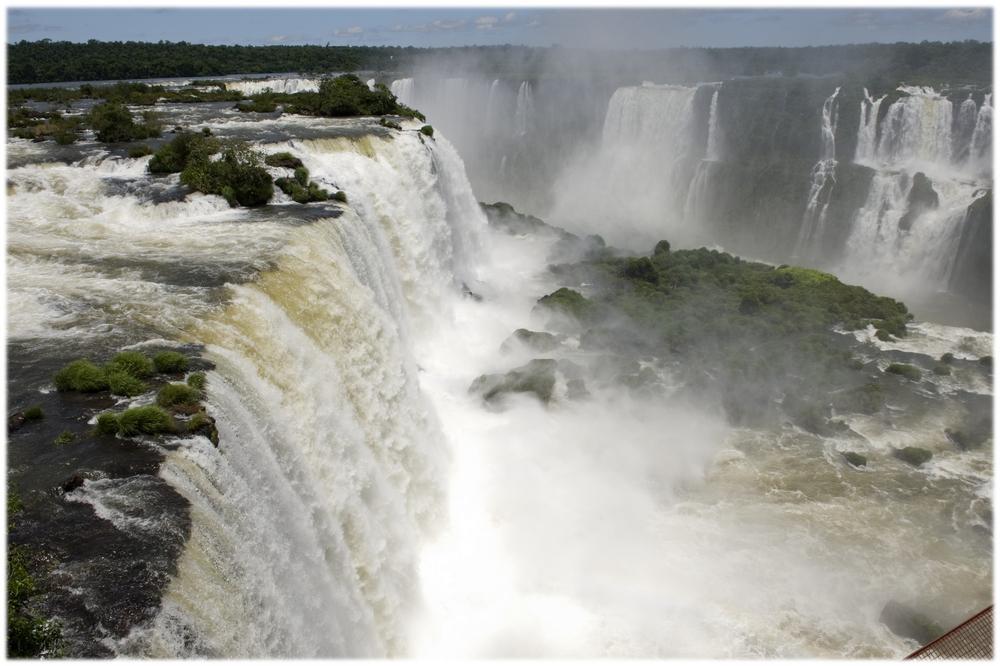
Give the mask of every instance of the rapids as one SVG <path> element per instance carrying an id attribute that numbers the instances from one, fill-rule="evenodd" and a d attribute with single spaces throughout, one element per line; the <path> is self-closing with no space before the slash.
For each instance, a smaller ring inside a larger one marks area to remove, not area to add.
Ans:
<path id="1" fill-rule="evenodd" d="M 910 338 L 883 344 L 869 330 L 852 333 L 868 361 L 931 364 L 944 352 L 955 353 L 955 372 L 921 383 L 920 408 L 892 403 L 883 414 L 845 416 L 858 437 L 821 438 L 786 423 L 758 429 L 729 429 L 714 406 L 689 404 L 668 363 L 641 359 L 657 379 L 655 393 L 636 393 L 614 383 L 595 386 L 589 402 L 571 401 L 562 381 L 548 410 L 526 397 L 499 411 L 486 409 L 467 389 L 478 374 L 506 371 L 533 358 L 526 349 L 505 356 L 499 348 L 516 328 L 542 329 L 531 307 L 559 284 L 546 269 L 556 234 L 509 235 L 488 225 L 447 129 L 426 140 L 413 122 L 392 133 L 372 120 L 252 119 L 222 107 L 176 108 L 167 121 L 256 140 L 264 152 L 292 151 L 322 188 L 344 190 L 349 203 L 298 205 L 282 195 L 260 210 L 231 209 L 218 197 L 184 193 L 175 176 L 151 177 L 140 160 L 91 141 L 67 150 L 15 139 L 8 141 L 7 258 L 9 412 L 45 399 L 47 410 L 76 410 L 53 391 L 51 372 L 74 357 L 107 358 L 118 349 L 176 348 L 195 354 L 208 367 L 207 406 L 218 425 L 220 445 L 195 435 L 166 445 L 150 438 L 134 446 L 157 461 L 130 476 L 108 472 L 99 457 L 139 455 L 122 444 L 72 443 L 51 463 L 51 441 L 27 429 L 8 443 L 8 468 L 39 525 L 70 507 L 137 544 L 130 564 L 150 567 L 161 585 L 146 614 L 115 624 L 92 624 L 66 600 L 92 598 L 91 561 L 68 545 L 56 572 L 65 587 L 45 608 L 62 619 L 73 656 L 252 658 L 410 657 L 901 658 L 917 647 L 877 621 L 888 600 L 912 604 L 943 625 L 953 625 L 992 602 L 992 448 L 958 449 L 940 434 L 992 399 L 992 387 L 975 361 L 992 350 L 991 333 L 918 321 Z M 624 172 L 604 183 L 581 165 L 575 173 L 605 194 L 564 210 L 586 211 L 594 232 L 685 237 L 684 220 L 651 220 L 641 195 L 660 171 L 653 201 L 683 212 L 698 164 L 726 158 L 716 90 L 648 85 L 615 91 L 596 151 Z M 440 95 L 511 101 L 505 134 L 512 142 L 528 140 L 544 109 L 540 93 L 525 82 L 517 95 L 490 82 L 473 87 L 442 82 Z M 891 455 L 904 444 L 931 449 L 933 462 L 914 469 Z M 71 491 L 54 488 L 86 452 L 86 482 Z M 974 195 L 961 183 L 939 189 L 949 210 Z M 407 79 L 392 84 L 404 103 L 422 108 L 417 85 Z M 581 362 L 592 357 L 572 337 L 555 353 Z M 883 136 L 869 158 L 909 154 Z M 848 449 L 869 457 L 867 468 L 851 468 L 840 457 Z M 945 261 L 913 251 L 898 258 L 924 267 Z M 701 100 L 711 111 L 702 134 L 692 129 Z M 178 546 L 156 558 L 161 530 Z"/>

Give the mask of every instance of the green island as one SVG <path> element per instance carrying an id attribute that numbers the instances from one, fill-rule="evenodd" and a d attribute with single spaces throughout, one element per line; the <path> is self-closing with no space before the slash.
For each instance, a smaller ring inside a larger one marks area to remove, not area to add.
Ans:
<path id="1" fill-rule="evenodd" d="M 905 336 L 912 317 L 903 303 L 839 281 L 835 276 L 807 268 L 763 264 L 707 248 L 674 250 L 664 239 L 645 257 L 607 247 L 599 236 L 581 238 L 514 211 L 508 204 L 482 205 L 492 226 L 513 233 L 549 233 L 555 236 L 549 269 L 564 286 L 538 299 L 533 314 L 552 334 L 517 330 L 503 346 L 507 350 L 517 343 L 539 354 L 551 353 L 567 335 L 579 337 L 579 349 L 599 358 L 588 370 L 570 359 L 536 359 L 503 375 L 483 375 L 475 380 L 469 390 L 495 406 L 509 393 L 532 393 L 545 403 L 551 400 L 557 371 L 566 378 L 570 397 L 588 395 L 587 384 L 622 385 L 633 391 L 657 391 L 658 372 L 667 371 L 685 396 L 720 405 L 730 425 L 759 427 L 787 420 L 806 431 L 824 437 L 849 434 L 849 427 L 836 416 L 845 413 L 872 414 L 884 409 L 887 395 L 899 396 L 911 390 L 906 385 L 920 382 L 923 372 L 910 364 L 894 363 L 883 369 L 858 353 L 860 345 L 850 331 L 871 327 L 893 340 Z M 851 455 L 846 460 L 855 467 L 865 465 L 864 457 Z"/>

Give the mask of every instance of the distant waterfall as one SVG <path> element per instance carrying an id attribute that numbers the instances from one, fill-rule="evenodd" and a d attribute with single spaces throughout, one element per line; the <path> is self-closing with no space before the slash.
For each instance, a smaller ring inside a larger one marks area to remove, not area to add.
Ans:
<path id="1" fill-rule="evenodd" d="M 977 112 L 972 98 L 961 102 L 956 119 L 952 102 L 932 89 L 911 87 L 901 89 L 906 95 L 892 104 L 878 128 L 874 127 L 882 99 L 873 101 L 868 95 L 862 103 L 856 162 L 876 169 L 866 203 L 856 212 L 848 238 L 843 269 L 870 282 L 891 283 L 890 288 L 905 289 L 918 285 L 926 289 L 944 289 L 951 275 L 969 206 L 992 186 L 990 176 L 984 179 L 975 173 L 990 152 L 991 110 L 989 95 Z"/>
<path id="2" fill-rule="evenodd" d="M 872 99 L 867 89 L 864 89 L 865 99 L 862 101 L 857 143 L 854 160 L 860 163 L 868 162 L 874 159 L 877 151 L 877 134 L 879 109 L 886 96 L 884 95 L 876 100 Z"/>
<path id="3" fill-rule="evenodd" d="M 801 255 L 815 239 L 821 236 L 830 200 L 832 188 L 826 188 L 827 182 L 835 179 L 836 160 L 835 139 L 838 111 L 834 106 L 834 101 L 841 90 L 838 86 L 832 95 L 826 99 L 823 107 L 821 127 L 822 151 L 820 160 L 813 169 L 812 184 L 796 247 L 796 255 Z"/>
<path id="4" fill-rule="evenodd" d="M 319 89 L 319 79 L 293 78 L 285 78 L 281 79 L 257 79 L 226 83 L 226 89 L 239 91 L 247 95 L 259 94 L 267 90 L 276 93 L 293 93 L 310 91 L 314 92 Z"/>
<path id="5" fill-rule="evenodd" d="M 390 90 L 400 104 L 412 107 L 415 103 L 414 96 L 414 78 L 405 78 L 392 81 L 390 86 Z"/>
<path id="6" fill-rule="evenodd" d="M 515 136 L 522 136 L 528 133 L 534 114 L 534 107 L 530 82 L 524 81 L 521 85 L 518 94 L 514 123 L 514 130 Z"/>
<path id="7" fill-rule="evenodd" d="M 720 142 L 718 124 L 718 97 L 719 93 L 717 89 L 713 94 L 710 106 L 709 125 L 708 137 L 705 160 L 716 161 L 721 160 Z"/>

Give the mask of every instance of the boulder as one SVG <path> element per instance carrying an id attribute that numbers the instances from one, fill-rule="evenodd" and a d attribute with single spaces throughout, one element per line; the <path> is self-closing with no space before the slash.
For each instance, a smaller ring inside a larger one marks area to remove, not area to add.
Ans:
<path id="1" fill-rule="evenodd" d="M 497 374 L 483 375 L 474 380 L 469 389 L 470 394 L 478 393 L 486 403 L 494 403 L 501 400 L 508 393 L 533 393 L 546 405 L 551 399 L 556 380 L 555 375 L 558 363 L 552 359 L 534 359 L 525 365 L 514 369 L 503 375 Z"/>
<path id="2" fill-rule="evenodd" d="M 941 627 L 922 614 L 906 606 L 895 601 L 889 601 L 882 610 L 879 621 L 884 624 L 896 635 L 915 640 L 923 646 L 942 636 L 945 632 Z"/>
<path id="3" fill-rule="evenodd" d="M 859 467 L 866 466 L 867 461 L 866 457 L 854 452 L 841 452 L 841 454 L 849 464 L 855 467 Z"/>
<path id="4" fill-rule="evenodd" d="M 893 454 L 896 458 L 914 466 L 918 467 L 932 458 L 933 454 L 929 450 L 916 447 L 904 447 L 906 448 L 894 450 Z"/>
<path id="5" fill-rule="evenodd" d="M 557 335 L 544 332 L 534 332 L 523 328 L 517 330 L 501 344 L 500 351 L 505 354 L 512 353 L 521 345 L 538 352 L 545 353 L 550 352 L 558 348 L 567 336 L 562 334 Z"/>

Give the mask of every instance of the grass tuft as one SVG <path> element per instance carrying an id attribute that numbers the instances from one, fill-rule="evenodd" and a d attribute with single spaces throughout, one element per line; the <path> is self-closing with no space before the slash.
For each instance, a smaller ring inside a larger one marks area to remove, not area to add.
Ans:
<path id="1" fill-rule="evenodd" d="M 159 353 L 153 359 L 153 363 L 157 372 L 162 373 L 172 373 L 183 372 L 187 370 L 189 363 L 188 358 L 179 352 L 167 350 Z"/>

